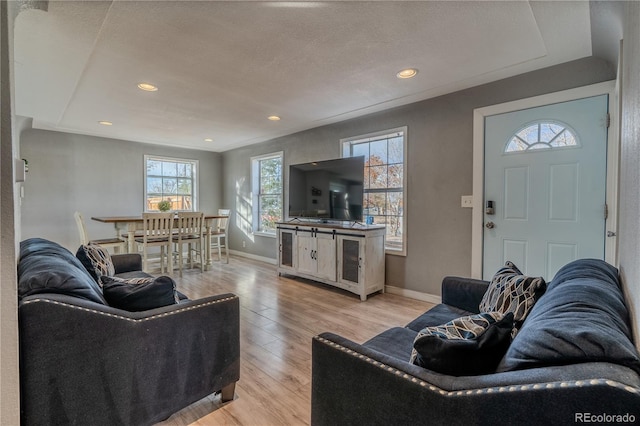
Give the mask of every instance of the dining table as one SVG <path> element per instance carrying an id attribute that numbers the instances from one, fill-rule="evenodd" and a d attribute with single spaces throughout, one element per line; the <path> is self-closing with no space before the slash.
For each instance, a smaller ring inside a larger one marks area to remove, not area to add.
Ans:
<path id="1" fill-rule="evenodd" d="M 136 252 L 135 243 L 136 232 L 142 231 L 144 228 L 142 215 L 138 216 L 104 216 L 90 217 L 94 221 L 113 224 L 116 232 L 116 236 L 119 238 L 126 233 L 127 237 L 127 249 L 130 254 Z M 219 219 L 228 219 L 230 216 L 215 214 L 205 214 L 204 218 L 205 232 L 204 230 L 206 248 L 205 253 L 205 269 L 209 269 L 212 263 L 211 240 L 212 230 Z"/>

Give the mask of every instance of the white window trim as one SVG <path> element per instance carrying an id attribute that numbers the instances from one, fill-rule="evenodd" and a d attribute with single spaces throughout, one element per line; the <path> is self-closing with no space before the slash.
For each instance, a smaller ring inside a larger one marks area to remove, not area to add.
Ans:
<path id="1" fill-rule="evenodd" d="M 381 138 L 383 136 L 391 135 L 395 133 L 403 133 L 404 136 L 403 141 L 403 207 L 404 205 L 402 220 L 403 246 L 402 250 L 385 249 L 385 254 L 400 256 L 406 256 L 408 243 L 407 225 L 408 219 L 408 209 L 407 202 L 408 198 L 407 194 L 408 190 L 407 179 L 408 181 L 407 166 L 408 136 L 408 126 L 402 126 L 400 127 L 374 132 L 352 137 L 340 139 L 339 143 L 341 156 L 343 155 L 343 148 L 346 143 L 351 143 L 356 141 L 361 142 L 371 142 Z"/>
<path id="2" fill-rule="evenodd" d="M 284 214 L 284 150 L 271 153 L 250 157 L 251 171 L 251 189 L 252 211 L 252 235 L 266 237 L 275 239 L 277 236 L 277 232 L 271 233 L 258 230 L 259 220 L 258 221 L 259 199 L 259 195 L 256 191 L 256 188 L 259 188 L 259 183 L 257 180 L 259 175 L 257 172 L 256 165 L 262 160 L 280 157 L 282 164 L 282 174 L 281 179 L 283 187 L 281 189 L 281 197 L 282 215 L 280 219 L 282 222 Z"/>
<path id="3" fill-rule="evenodd" d="M 193 211 L 197 211 L 199 204 L 199 160 L 195 159 L 182 158 L 170 157 L 147 154 L 145 154 L 143 160 L 143 207 L 142 212 L 148 212 L 147 207 L 147 164 L 148 160 L 170 161 L 181 162 L 189 162 L 194 164 L 193 189 Z"/>

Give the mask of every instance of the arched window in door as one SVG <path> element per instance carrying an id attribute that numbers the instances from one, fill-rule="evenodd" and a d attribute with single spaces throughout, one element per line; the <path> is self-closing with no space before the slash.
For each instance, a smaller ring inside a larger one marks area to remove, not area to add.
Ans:
<path id="1" fill-rule="evenodd" d="M 563 148 L 579 147 L 578 138 L 574 131 L 570 129 L 568 125 L 555 121 L 537 121 L 539 122 L 530 123 L 516 132 L 509 140 L 504 151 L 506 153 L 511 153 L 531 151 L 540 149 Z"/>

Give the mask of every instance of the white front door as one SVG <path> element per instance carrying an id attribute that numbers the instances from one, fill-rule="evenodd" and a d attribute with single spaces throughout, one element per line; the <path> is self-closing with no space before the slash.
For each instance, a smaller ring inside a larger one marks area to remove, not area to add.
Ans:
<path id="1" fill-rule="evenodd" d="M 575 259 L 588 257 L 605 259 L 605 233 L 608 95 L 592 97 L 485 117 L 484 198 L 483 279 L 489 279 L 508 260 L 514 262 L 525 274 L 541 276 L 550 281 L 560 267 Z M 493 214 L 487 207 L 487 202 L 492 202 Z"/>

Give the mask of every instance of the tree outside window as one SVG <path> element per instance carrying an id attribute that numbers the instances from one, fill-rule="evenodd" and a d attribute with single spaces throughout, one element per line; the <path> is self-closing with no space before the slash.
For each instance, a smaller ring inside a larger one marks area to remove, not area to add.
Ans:
<path id="1" fill-rule="evenodd" d="M 276 231 L 277 222 L 281 221 L 283 216 L 283 176 L 282 169 L 283 157 L 282 153 L 277 153 L 264 156 L 252 158 L 252 177 L 253 201 L 254 232 L 269 234 L 275 235 Z"/>
<path id="2" fill-rule="evenodd" d="M 405 252 L 405 178 L 405 161 L 406 127 L 375 134 L 346 139 L 342 141 L 342 151 L 343 157 L 356 156 L 365 156 L 364 181 L 364 215 L 372 217 L 375 224 L 385 225 L 387 229 L 386 236 L 386 250 L 390 252 Z"/>
<path id="3" fill-rule="evenodd" d="M 145 155 L 145 198 L 144 211 L 151 212 L 160 211 L 157 204 L 163 201 L 168 201 L 171 205 L 170 211 L 196 211 L 196 202 L 197 160 L 174 159 Z"/>

